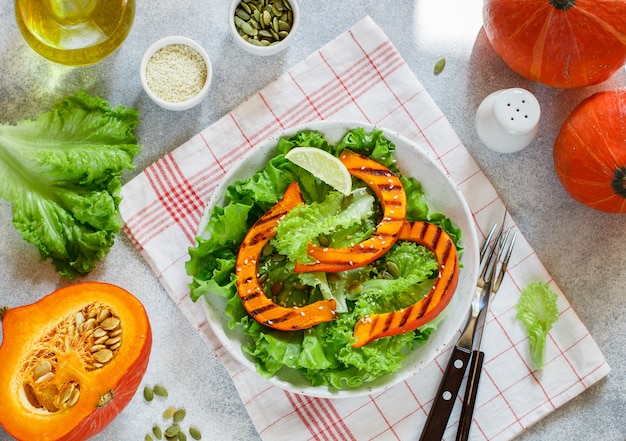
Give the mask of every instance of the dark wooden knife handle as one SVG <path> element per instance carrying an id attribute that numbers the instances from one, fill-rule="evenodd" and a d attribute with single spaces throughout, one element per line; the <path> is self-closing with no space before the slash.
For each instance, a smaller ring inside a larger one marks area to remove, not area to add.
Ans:
<path id="1" fill-rule="evenodd" d="M 462 382 L 471 354 L 469 351 L 454 347 L 436 396 L 430 411 L 419 441 L 430 441 L 441 440 L 447 424 Z"/>
<path id="2" fill-rule="evenodd" d="M 469 437 L 469 433 L 473 417 L 473 413 L 476 400 L 477 392 L 484 359 L 484 353 L 481 351 L 472 351 L 472 356 L 465 393 L 459 425 L 457 430 L 456 441 L 467 441 Z"/>

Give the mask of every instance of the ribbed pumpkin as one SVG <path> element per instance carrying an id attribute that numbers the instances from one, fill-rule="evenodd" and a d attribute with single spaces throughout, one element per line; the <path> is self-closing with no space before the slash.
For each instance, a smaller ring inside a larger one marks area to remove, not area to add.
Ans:
<path id="1" fill-rule="evenodd" d="M 495 51 L 507 63 L 510 68 L 525 78 L 551 86 L 565 88 L 575 88 L 599 83 L 607 79 L 626 62 L 626 0 L 485 0 L 483 14 L 485 32 Z"/>
<path id="2" fill-rule="evenodd" d="M 598 92 L 580 103 L 567 118 L 562 127 L 556 140 L 553 154 L 556 173 L 567 192 L 576 200 L 594 209 L 612 213 L 626 213 L 626 89 L 621 90 Z"/>

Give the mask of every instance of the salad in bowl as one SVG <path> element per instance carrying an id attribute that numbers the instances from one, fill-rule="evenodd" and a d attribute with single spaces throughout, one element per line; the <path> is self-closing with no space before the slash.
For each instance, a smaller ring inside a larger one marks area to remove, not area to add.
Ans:
<path id="1" fill-rule="evenodd" d="M 207 205 L 186 268 L 192 278 L 191 297 L 202 305 L 212 329 L 226 349 L 239 361 L 275 385 L 296 393 L 324 397 L 356 396 L 386 388 L 416 373 L 452 340 L 466 316 L 477 275 L 478 260 L 476 235 L 469 209 L 456 187 L 431 157 L 410 141 L 388 130 L 359 123 L 320 122 L 283 131 L 255 148 L 229 171 Z"/>

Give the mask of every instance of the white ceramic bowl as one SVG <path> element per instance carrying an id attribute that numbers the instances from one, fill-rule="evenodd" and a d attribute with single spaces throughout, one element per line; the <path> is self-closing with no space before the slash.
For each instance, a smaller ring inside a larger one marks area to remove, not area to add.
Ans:
<path id="1" fill-rule="evenodd" d="M 212 78 L 212 65 L 209 56 L 202 46 L 194 40 L 181 36 L 170 36 L 161 39 L 152 44 L 145 52 L 140 65 L 140 79 L 144 90 L 151 100 L 163 108 L 168 110 L 179 111 L 190 109 L 200 103 L 208 94 Z M 201 55 L 206 65 L 207 74 L 205 83 L 199 92 L 191 98 L 177 102 L 168 101 L 159 96 L 149 87 L 146 73 L 148 64 L 155 53 L 164 47 L 178 44 L 185 45 L 193 49 Z"/>
<path id="2" fill-rule="evenodd" d="M 367 131 L 382 129 L 386 137 L 396 145 L 395 157 L 403 175 L 413 177 L 422 183 L 430 209 L 445 214 L 463 231 L 462 244 L 464 249 L 461 259 L 462 267 L 456 292 L 443 314 L 445 314 L 436 331 L 432 333 L 428 341 L 411 352 L 398 372 L 381 377 L 373 382 L 349 390 L 336 390 L 325 387 L 314 387 L 297 371 L 283 369 L 267 381 L 286 390 L 310 396 L 331 398 L 352 397 L 381 391 L 394 385 L 417 373 L 437 356 L 454 338 L 467 317 L 477 278 L 479 265 L 476 229 L 469 209 L 461 193 L 435 160 L 419 147 L 397 133 L 382 128 L 354 122 L 319 122 L 296 127 L 277 133 L 245 155 L 240 162 L 231 169 L 220 183 L 207 205 L 199 226 L 198 235 L 206 237 L 205 228 L 214 205 L 223 206 L 225 189 L 238 180 L 247 178 L 263 167 L 274 154 L 277 141 L 281 136 L 288 136 L 304 129 L 318 130 L 332 143 L 337 143 L 348 130 L 363 126 Z M 218 295 L 206 294 L 199 303 L 203 308 L 213 332 L 233 357 L 246 367 L 255 372 L 254 362 L 243 353 L 241 347 L 246 337 L 239 328 L 230 329 L 228 323 L 230 319 L 224 312 L 225 299 Z"/>
<path id="3" fill-rule="evenodd" d="M 293 17 L 293 22 L 288 35 L 278 43 L 270 46 L 258 46 L 244 40 L 239 34 L 236 27 L 234 19 L 237 6 L 243 1 L 241 0 L 232 0 L 229 10 L 228 16 L 229 28 L 232 36 L 236 44 L 246 51 L 254 55 L 267 56 L 274 55 L 285 49 L 291 42 L 295 36 L 299 26 L 300 18 L 300 11 L 299 6 L 296 0 L 288 0 L 291 6 Z"/>

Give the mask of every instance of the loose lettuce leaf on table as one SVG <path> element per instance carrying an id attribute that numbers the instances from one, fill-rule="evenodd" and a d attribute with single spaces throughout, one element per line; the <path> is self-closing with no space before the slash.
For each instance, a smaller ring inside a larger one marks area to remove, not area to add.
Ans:
<path id="1" fill-rule="evenodd" d="M 558 319 L 557 294 L 551 291 L 548 285 L 544 283 L 536 282 L 528 285 L 522 291 L 516 309 L 517 313 L 516 316 L 523 324 L 529 337 L 532 364 L 538 371 L 544 368 L 545 349 L 547 336 L 553 325 Z"/>
<path id="2" fill-rule="evenodd" d="M 90 96 L 82 90 L 55 103 L 52 110 L 33 120 L 23 120 L 15 124 L 0 124 L 0 196 L 12 205 L 13 223 L 24 239 L 38 247 L 42 259 L 50 259 L 60 274 L 68 278 L 87 273 L 107 254 L 121 228 L 121 221 L 118 215 L 121 184 L 119 178 L 123 170 L 133 168 L 132 160 L 141 151 L 133 131 L 139 123 L 139 114 L 136 110 L 123 107 L 111 108 L 108 102 L 100 98 Z"/>

